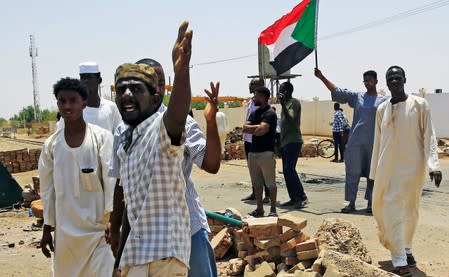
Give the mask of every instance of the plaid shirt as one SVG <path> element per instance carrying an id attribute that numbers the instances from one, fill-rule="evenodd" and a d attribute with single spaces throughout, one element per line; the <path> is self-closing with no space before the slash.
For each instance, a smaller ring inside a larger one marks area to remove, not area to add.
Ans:
<path id="1" fill-rule="evenodd" d="M 189 265 L 191 239 L 190 234 L 189 215 L 185 198 L 185 184 L 181 164 L 183 157 L 185 133 L 182 138 L 181 146 L 173 146 L 163 123 L 163 114 L 165 109 L 162 105 L 159 110 L 137 126 L 132 133 L 132 141 L 127 153 L 124 148 L 129 132 L 123 132 L 119 138 L 119 147 L 117 153 L 120 163 L 120 174 L 131 230 L 125 245 L 121 261 L 120 268 L 146 264 L 156 260 L 171 257 L 177 258 L 187 266 Z"/>
<path id="2" fill-rule="evenodd" d="M 197 122 L 192 117 L 188 116 L 186 123 L 186 137 L 184 154 L 184 158 L 182 164 L 184 177 L 186 184 L 186 189 L 185 196 L 189 210 L 191 230 L 191 234 L 192 236 L 201 229 L 204 229 L 210 232 L 209 226 L 207 222 L 207 218 L 203 207 L 200 202 L 199 196 L 190 177 L 191 172 L 194 164 L 201 168 L 204 159 L 206 143 L 206 139 Z M 129 132 L 126 125 L 122 123 L 118 126 L 114 137 L 113 154 L 111 165 L 109 169 L 109 176 L 119 179 L 120 177 L 120 162 L 116 154 L 118 149 L 120 135 L 124 132 Z M 165 111 L 166 107 L 162 105 L 160 110 Z"/>
<path id="3" fill-rule="evenodd" d="M 335 132 L 343 132 L 346 121 L 343 113 L 341 110 L 337 110 L 334 114 L 334 118 L 332 126 L 332 131 Z"/>

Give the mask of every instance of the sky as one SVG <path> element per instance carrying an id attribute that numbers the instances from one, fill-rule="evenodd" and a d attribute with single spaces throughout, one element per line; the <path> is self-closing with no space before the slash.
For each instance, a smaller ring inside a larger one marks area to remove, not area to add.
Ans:
<path id="1" fill-rule="evenodd" d="M 96 61 L 100 66 L 103 79 L 102 93 L 109 95 L 115 69 L 118 65 L 147 57 L 155 58 L 164 66 L 167 80 L 174 77 L 170 51 L 176 38 L 179 24 L 184 20 L 188 20 L 193 33 L 191 68 L 192 95 L 197 96 L 204 95 L 203 89 L 208 87 L 210 81 L 221 81 L 220 95 L 248 97 L 248 75 L 258 75 L 257 40 L 259 33 L 301 1 L 283 0 L 208 1 L 203 0 L 175 1 L 129 0 L 125 1 L 105 0 L 52 1 L 48 0 L 35 1 L 15 0 L 2 3 L 2 16 L 0 23 L 1 50 L 0 55 L 0 80 L 3 85 L 3 98 L 0 102 L 0 117 L 8 119 L 26 106 L 33 104 L 31 61 L 29 54 L 29 35 L 34 33 L 38 50 L 38 84 L 41 108 L 57 109 L 52 90 L 53 84 L 62 77 L 78 77 L 78 64 L 85 61 Z M 363 92 L 362 73 L 371 69 L 378 71 L 378 89 L 383 89 L 389 94 L 385 82 L 385 70 L 392 65 L 400 65 L 405 69 L 407 77 L 406 90 L 411 94 L 424 87 L 428 93 L 440 88 L 449 93 L 449 79 L 446 75 L 449 70 L 449 16 L 449 5 L 365 30 L 318 41 L 317 53 L 319 66 L 325 75 L 338 86 Z M 383 0 L 371 1 L 349 0 L 321 0 L 319 8 L 318 39 L 431 3 L 436 0 Z M 315 97 L 330 99 L 330 93 L 313 74 L 315 60 L 313 54 L 292 69 L 291 73 L 303 75 L 291 81 L 295 87 L 294 97 L 305 100 Z M 227 62 L 204 65 L 195 64 L 238 57 L 253 55 L 247 58 Z"/>

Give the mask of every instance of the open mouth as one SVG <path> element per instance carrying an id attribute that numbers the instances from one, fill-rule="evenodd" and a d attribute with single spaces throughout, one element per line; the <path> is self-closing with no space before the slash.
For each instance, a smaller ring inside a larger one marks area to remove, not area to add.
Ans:
<path id="1" fill-rule="evenodd" d="M 125 112 L 132 112 L 137 110 L 137 109 L 136 105 L 132 104 L 124 104 L 122 107 Z"/>

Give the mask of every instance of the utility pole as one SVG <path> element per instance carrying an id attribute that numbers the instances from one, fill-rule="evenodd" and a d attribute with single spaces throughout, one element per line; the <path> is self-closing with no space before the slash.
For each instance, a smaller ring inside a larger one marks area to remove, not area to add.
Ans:
<path id="1" fill-rule="evenodd" d="M 34 111 L 34 119 L 39 122 L 40 120 L 40 100 L 38 87 L 37 76 L 37 59 L 38 53 L 37 49 L 35 45 L 35 40 L 34 35 L 30 35 L 30 43 L 29 54 L 31 58 L 32 68 L 32 77 L 33 89 Z"/>

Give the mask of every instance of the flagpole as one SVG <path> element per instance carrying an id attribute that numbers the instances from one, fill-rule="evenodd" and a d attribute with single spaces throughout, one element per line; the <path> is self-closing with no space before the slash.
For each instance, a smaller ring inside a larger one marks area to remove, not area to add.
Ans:
<path id="1" fill-rule="evenodd" d="M 316 7 L 315 24 L 315 57 L 315 67 L 318 68 L 318 62 L 317 45 L 317 37 L 318 23 L 319 5 L 319 0 L 316 0 Z"/>

